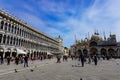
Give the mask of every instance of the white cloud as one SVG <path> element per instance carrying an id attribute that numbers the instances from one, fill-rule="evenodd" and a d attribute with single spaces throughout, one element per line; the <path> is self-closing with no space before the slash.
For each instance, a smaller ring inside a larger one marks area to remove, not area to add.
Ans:
<path id="1" fill-rule="evenodd" d="M 91 35 L 93 33 L 96 28 L 100 33 L 102 37 L 103 35 L 104 30 L 107 36 L 111 33 L 110 32 L 113 34 L 116 34 L 118 41 L 120 40 L 120 30 L 119 32 L 120 26 L 120 12 L 119 7 L 120 7 L 119 3 L 120 5 L 120 0 L 107 0 L 103 3 L 100 3 L 100 0 L 96 0 L 96 2 L 90 7 L 85 11 L 87 12 L 83 12 L 82 18 L 81 19 L 73 18 L 75 17 L 70 18 L 72 17 L 69 18 L 64 22 L 59 23 L 59 25 L 65 27 L 65 29 L 69 29 L 69 31 L 65 36 L 64 38 L 65 42 L 64 44 L 68 45 L 68 41 L 70 41 L 69 44 L 73 43 L 74 41 L 74 35 L 77 34 L 77 37 L 78 39 L 83 38 L 87 35 L 88 31 Z"/>
<path id="2" fill-rule="evenodd" d="M 56 1 L 52 0 L 54 1 L 50 0 L 42 0 L 38 2 L 39 8 L 39 9 L 44 11 L 45 13 L 49 14 L 60 17 L 61 18 L 64 18 L 69 17 L 65 14 L 67 13 L 71 13 L 72 14 L 76 13 L 76 9 L 75 11 L 76 8 L 74 8 L 75 6 L 74 7 L 68 4 L 69 3 L 66 3 L 70 1 Z M 65 17 L 63 17 L 63 16 L 64 16 Z"/>
<path id="3" fill-rule="evenodd" d="M 95 29 L 97 29 L 100 33 L 102 37 L 104 31 L 106 31 L 106 35 L 108 36 L 109 32 L 114 33 L 117 35 L 117 39 L 119 39 L 120 41 L 120 34 L 119 30 L 120 26 L 120 9 L 119 11 L 120 5 L 120 0 L 95 0 L 95 2 L 90 6 L 85 8 L 84 12 L 81 12 L 81 8 L 77 6 L 73 6 L 69 4 L 67 4 L 63 1 L 64 2 L 55 2 L 48 0 L 40 0 L 38 3 L 38 10 L 36 11 L 30 5 L 24 5 L 24 8 L 28 10 L 28 11 L 35 12 L 33 11 L 37 12 L 37 11 L 39 12 L 43 11 L 45 13 L 40 13 L 42 14 L 47 13 L 45 14 L 49 14 L 53 16 L 57 16 L 59 18 L 63 20 L 64 21 L 58 21 L 60 22 L 54 21 L 46 21 L 37 16 L 37 15 L 26 12 L 19 12 L 21 11 L 16 12 L 19 16 L 27 22 L 33 25 L 33 26 L 38 28 L 44 32 L 56 37 L 58 35 L 62 35 L 64 42 L 65 46 L 69 46 L 74 43 L 74 36 L 76 35 L 78 40 L 79 39 L 84 38 L 88 33 L 89 31 L 90 35 L 94 33 Z M 68 16 L 67 13 L 69 13 L 73 14 L 72 16 Z M 6 4 L 8 5 L 6 6 L 12 6 L 10 5 Z M 75 5 L 79 5 L 78 3 Z M 55 27 L 50 27 L 53 26 Z"/>

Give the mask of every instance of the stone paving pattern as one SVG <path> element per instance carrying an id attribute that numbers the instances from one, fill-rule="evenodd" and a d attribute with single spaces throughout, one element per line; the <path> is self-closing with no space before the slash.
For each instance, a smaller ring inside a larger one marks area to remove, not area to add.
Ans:
<path id="1" fill-rule="evenodd" d="M 96 66 L 93 64 L 95 63 L 89 64 L 86 63 L 84 67 L 81 67 L 81 63 L 80 65 L 75 67 L 74 65 L 77 65 L 81 62 L 77 61 L 73 61 L 70 59 L 66 62 L 56 63 L 56 59 L 54 59 L 52 60 L 39 61 L 29 62 L 29 67 L 25 68 L 24 68 L 22 64 L 18 66 L 12 63 L 11 65 L 7 66 L 6 64 L 2 65 L 0 65 L 0 80 L 80 80 L 81 77 L 82 79 L 83 80 L 120 80 L 120 60 L 118 59 L 114 60 L 114 59 L 107 61 L 108 60 L 102 61 L 104 60 L 99 61 L 98 65 Z M 17 73 L 13 71 L 15 70 L 13 69 L 17 69 L 18 71 Z M 33 71 L 30 70 L 32 69 Z M 12 71 L 14 72 L 9 72 Z"/>

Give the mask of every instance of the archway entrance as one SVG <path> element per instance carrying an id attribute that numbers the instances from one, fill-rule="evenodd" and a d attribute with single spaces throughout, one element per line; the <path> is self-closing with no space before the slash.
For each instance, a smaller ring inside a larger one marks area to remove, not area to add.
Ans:
<path id="1" fill-rule="evenodd" d="M 82 53 L 82 51 L 80 49 L 77 51 L 77 55 L 83 54 Z"/>
<path id="2" fill-rule="evenodd" d="M 37 56 L 37 52 L 35 50 L 34 53 L 34 58 Z"/>
<path id="3" fill-rule="evenodd" d="M 107 50 L 103 48 L 101 50 L 101 55 L 106 56 L 107 56 Z"/>
<path id="4" fill-rule="evenodd" d="M 115 50 L 111 48 L 109 49 L 108 50 L 108 54 L 111 58 L 112 57 L 115 55 Z"/>
<path id="5" fill-rule="evenodd" d="M 30 54 L 31 60 L 33 57 L 33 51 L 32 49 Z"/>
<path id="6" fill-rule="evenodd" d="M 98 52 L 99 51 L 95 48 L 91 48 L 90 50 L 90 54 L 93 55 L 97 54 Z"/>
<path id="7" fill-rule="evenodd" d="M 17 50 L 15 48 L 12 53 L 12 57 L 16 57 L 17 55 Z"/>
<path id="8" fill-rule="evenodd" d="M 28 50 L 27 55 L 29 58 L 30 56 L 30 50 Z"/>
<path id="9" fill-rule="evenodd" d="M 0 50 L 0 57 L 3 57 L 4 51 L 1 47 Z"/>
<path id="10" fill-rule="evenodd" d="M 86 58 L 88 54 L 88 51 L 89 50 L 85 49 L 84 48 L 83 53 L 85 56 Z"/>
<path id="11" fill-rule="evenodd" d="M 0 51 L 1 63 L 3 63 L 3 59 L 4 49 L 0 48 Z"/>
<path id="12" fill-rule="evenodd" d="M 5 57 L 6 59 L 9 55 L 10 58 L 11 50 L 12 49 L 7 49 L 7 52 L 5 52 Z"/>

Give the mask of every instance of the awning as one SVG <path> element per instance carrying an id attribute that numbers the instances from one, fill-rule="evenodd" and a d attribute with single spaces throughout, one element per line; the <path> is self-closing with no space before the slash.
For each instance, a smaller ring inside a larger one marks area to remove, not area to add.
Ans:
<path id="1" fill-rule="evenodd" d="M 47 51 L 47 55 L 54 55 L 52 53 L 48 52 Z"/>
<path id="2" fill-rule="evenodd" d="M 20 49 L 17 49 L 17 54 L 28 54 L 26 52 Z"/>

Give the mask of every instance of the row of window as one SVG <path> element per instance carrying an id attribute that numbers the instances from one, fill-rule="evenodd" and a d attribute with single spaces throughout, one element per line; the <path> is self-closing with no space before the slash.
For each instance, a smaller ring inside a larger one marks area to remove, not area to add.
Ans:
<path id="1" fill-rule="evenodd" d="M 11 18 L 13 17 L 8 15 L 10 14 L 5 14 L 5 11 L 4 13 L 0 12 L 0 14 L 3 14 L 1 15 L 0 16 L 0 31 L 3 30 L 1 31 L 5 33 L 4 34 L 3 36 L 1 32 L 0 37 L 0 44 L 13 45 L 27 48 L 31 48 L 36 49 L 40 48 L 40 50 L 43 49 L 41 50 L 46 50 L 48 49 L 52 51 L 58 51 L 59 43 L 59 42 L 52 38 L 42 33 L 40 33 L 30 27 L 29 26 L 29 25 L 22 23 L 22 21 L 15 19 L 17 18 Z M 41 42 L 47 44 L 46 46 L 40 45 L 39 46 L 39 42 Z M 14 36 L 18 36 L 16 37 L 6 36 L 9 34 L 9 33 L 13 35 Z M 24 38 L 26 39 L 23 39 Z M 34 41 L 31 41 L 32 40 Z"/>
<path id="2" fill-rule="evenodd" d="M 0 44 L 12 45 L 17 46 L 28 48 L 36 49 L 45 50 L 53 50 L 56 48 L 46 46 L 39 44 L 31 42 L 26 40 L 20 39 L 16 37 L 13 37 L 0 34 Z"/>
<path id="3" fill-rule="evenodd" d="M 37 42 L 41 42 L 41 40 L 44 44 L 44 42 L 51 43 L 58 46 L 58 43 L 50 39 L 46 38 L 42 36 L 37 35 L 33 32 L 32 32 L 29 30 L 27 30 L 20 28 L 21 26 L 11 24 L 7 22 L 3 21 L 1 21 L 0 24 L 0 29 L 4 31 L 9 32 L 13 34 L 15 34 L 23 37 L 26 38 L 33 40 Z"/>

